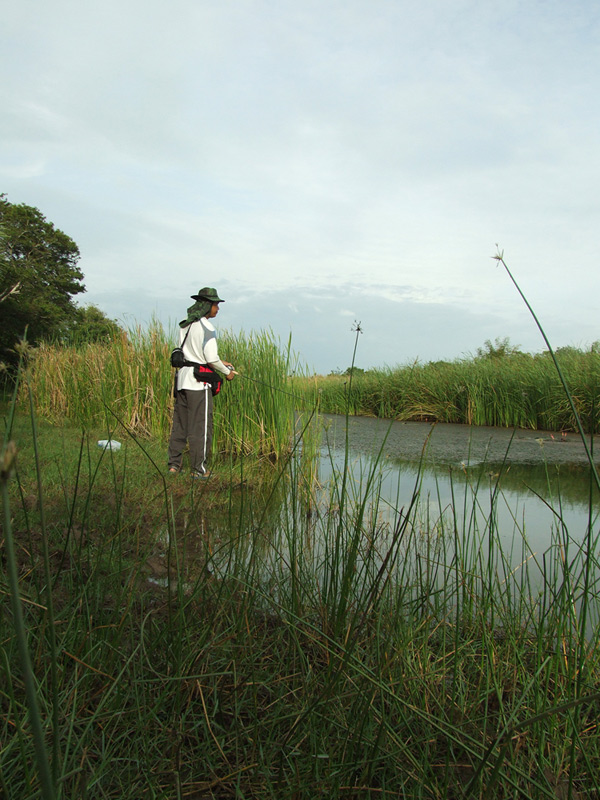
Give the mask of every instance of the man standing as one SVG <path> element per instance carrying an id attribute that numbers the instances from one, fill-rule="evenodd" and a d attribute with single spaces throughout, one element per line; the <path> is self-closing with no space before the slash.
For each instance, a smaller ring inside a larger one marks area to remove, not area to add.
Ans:
<path id="1" fill-rule="evenodd" d="M 192 477 L 202 479 L 209 477 L 206 464 L 211 449 L 213 430 L 213 403 L 211 383 L 202 379 L 203 375 L 197 372 L 198 378 L 194 374 L 194 364 L 206 366 L 224 375 L 227 380 L 232 380 L 236 374 L 230 363 L 221 361 L 218 352 L 215 329 L 210 320 L 216 317 L 222 300 L 214 288 L 205 287 L 191 298 L 196 301 L 188 310 L 187 318 L 180 323 L 179 344 L 183 351 L 184 359 L 192 365 L 183 367 L 177 372 L 173 421 L 168 452 L 168 466 L 170 474 L 181 471 L 183 451 L 187 442 L 189 446 L 190 461 Z"/>

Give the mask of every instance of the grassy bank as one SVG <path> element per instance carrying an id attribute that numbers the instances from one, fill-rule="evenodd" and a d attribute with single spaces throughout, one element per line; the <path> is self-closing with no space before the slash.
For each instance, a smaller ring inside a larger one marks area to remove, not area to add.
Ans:
<path id="1" fill-rule="evenodd" d="M 382 525 L 377 464 L 353 480 L 342 470 L 327 489 L 317 487 L 296 454 L 253 474 L 253 458 L 220 463 L 213 479 L 200 487 L 180 477 L 170 482 L 151 465 L 160 457 L 161 443 L 127 441 L 117 454 L 97 448 L 102 428 L 85 433 L 73 427 L 36 425 L 19 416 L 10 435 L 20 446 L 15 463 L 4 458 L 2 479 L 8 576 L 14 565 L 19 589 L 9 609 L 10 586 L 2 577 L 0 785 L 6 798 L 227 798 L 328 798 L 597 797 L 600 768 L 597 555 L 595 537 L 555 527 L 544 554 L 529 551 L 525 531 L 516 527 L 514 546 L 506 553 L 494 520 L 502 495 L 498 483 L 474 483 L 445 510 L 420 501 L 418 491 Z M 19 645 L 20 629 L 29 654 L 35 707 L 32 711 Z M 37 714 L 42 743 L 36 752 L 33 721 Z M 485 524 L 470 509 L 485 509 Z M 45 760 L 48 781 L 41 782 Z"/>
<path id="2" fill-rule="evenodd" d="M 424 419 L 455 423 L 550 430 L 576 430 L 576 420 L 549 354 L 530 355 L 520 352 L 496 358 L 482 357 L 445 362 L 417 363 L 393 369 L 377 369 L 366 372 L 355 371 L 350 381 L 350 375 L 333 375 L 304 381 L 303 385 L 319 391 L 321 408 L 324 412 L 345 413 L 348 403 L 351 413 L 404 420 Z M 571 391 L 577 411 L 587 432 L 600 432 L 600 353 L 567 348 L 556 355 Z"/>

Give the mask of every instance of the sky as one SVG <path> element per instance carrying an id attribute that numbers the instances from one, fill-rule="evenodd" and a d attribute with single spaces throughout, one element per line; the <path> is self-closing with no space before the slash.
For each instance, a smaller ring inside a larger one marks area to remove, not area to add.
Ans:
<path id="1" fill-rule="evenodd" d="M 600 338 L 598 240 L 600 213 L 600 4 L 591 0 L 221 0 L 24 0 L 4 4 L 0 34 L 0 189 L 10 202 L 34 206 L 78 244 L 87 292 L 76 301 L 94 304 L 127 327 L 158 320 L 172 331 L 201 286 L 216 287 L 224 301 L 217 322 L 220 331 L 270 331 L 285 347 L 290 339 L 300 368 L 325 374 L 350 366 L 357 338 L 356 365 L 365 368 L 468 357 L 487 341 L 505 337 L 529 353 L 546 349 L 542 335 L 497 256 L 500 251 L 554 346 L 586 347 Z"/>

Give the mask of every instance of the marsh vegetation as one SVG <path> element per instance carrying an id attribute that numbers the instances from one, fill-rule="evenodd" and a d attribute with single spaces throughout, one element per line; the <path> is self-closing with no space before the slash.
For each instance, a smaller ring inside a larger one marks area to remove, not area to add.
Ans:
<path id="1" fill-rule="evenodd" d="M 289 354 L 267 335 L 220 341 L 238 370 L 254 379 L 228 385 L 215 403 L 217 450 L 212 478 L 199 486 L 183 475 L 171 479 L 164 472 L 164 440 L 168 427 L 171 380 L 168 339 L 157 328 L 109 345 L 39 349 L 19 388 L 19 404 L 6 406 L 2 475 L 3 507 L 2 649 L 0 787 L 6 798 L 316 798 L 482 798 L 597 797 L 600 770 L 599 571 L 594 507 L 598 490 L 592 474 L 589 482 L 590 512 L 585 531 L 568 531 L 557 505 L 545 552 L 533 552 L 517 520 L 510 548 L 498 527 L 498 504 L 503 500 L 500 477 L 471 483 L 448 504 L 423 504 L 418 476 L 407 500 L 382 510 L 382 451 L 359 476 L 352 474 L 348 447 L 325 484 L 316 471 L 318 395 L 309 379 L 294 377 Z M 98 439 L 122 440 L 119 452 L 98 448 Z M 472 376 L 463 374 L 446 385 L 466 385 Z M 346 390 L 344 411 L 353 410 L 354 396 Z"/>
<path id="2" fill-rule="evenodd" d="M 576 418 L 549 352 L 534 355 L 509 350 L 492 356 L 483 354 L 451 361 L 415 363 L 389 369 L 349 370 L 343 374 L 314 377 L 305 383 L 319 390 L 322 411 L 345 414 L 349 400 L 352 413 L 389 419 L 410 420 L 427 420 L 472 425 L 558 431 L 572 431 L 577 429 Z M 600 408 L 597 400 L 600 387 L 600 350 L 594 347 L 586 351 L 570 347 L 557 350 L 556 356 L 571 391 L 577 413 L 588 433 L 598 433 L 600 429 Z"/>

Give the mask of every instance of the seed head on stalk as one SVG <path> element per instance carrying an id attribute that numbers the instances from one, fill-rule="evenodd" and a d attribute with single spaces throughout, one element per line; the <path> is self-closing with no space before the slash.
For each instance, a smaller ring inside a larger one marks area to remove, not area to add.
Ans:
<path id="1" fill-rule="evenodd" d="M 496 243 L 497 251 L 492 258 L 501 264 L 525 304 L 533 319 L 546 345 L 554 365 L 561 384 L 575 420 L 576 426 L 584 448 L 596 486 L 600 492 L 600 478 L 591 452 L 586 439 L 582 423 L 573 398 L 555 353 L 543 327 L 534 310 L 508 266 L 504 258 L 504 252 Z"/>

